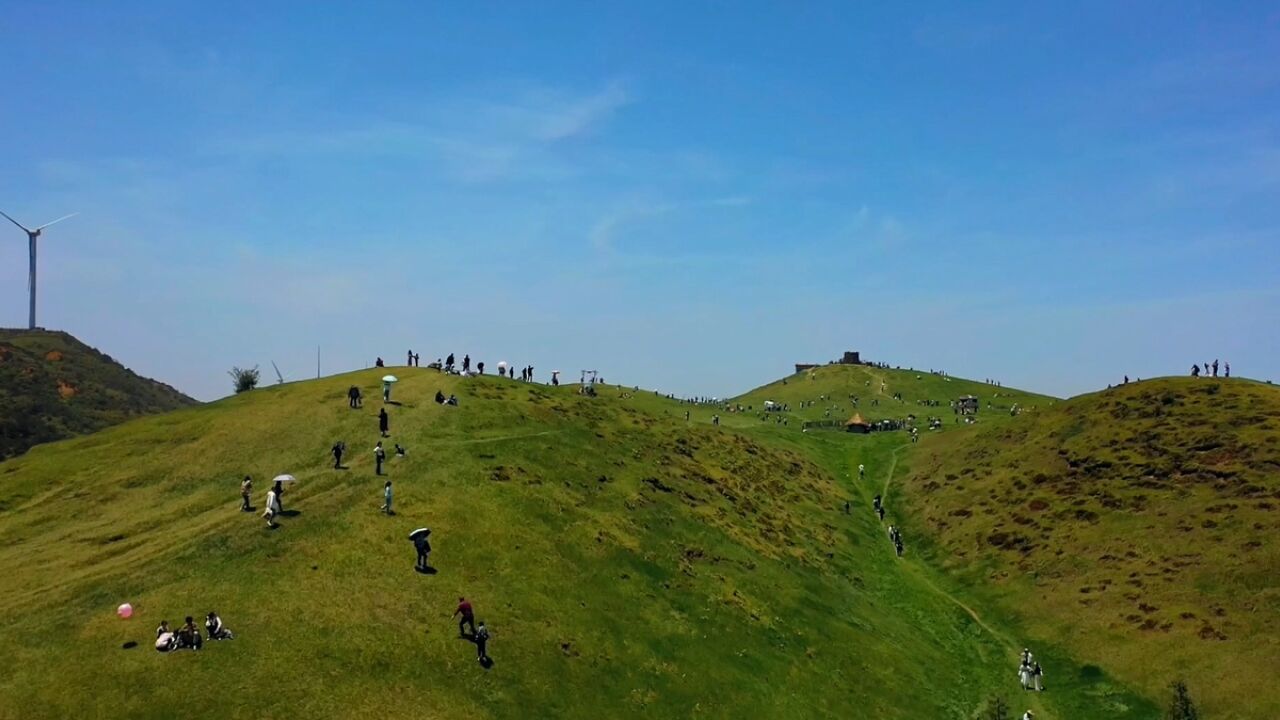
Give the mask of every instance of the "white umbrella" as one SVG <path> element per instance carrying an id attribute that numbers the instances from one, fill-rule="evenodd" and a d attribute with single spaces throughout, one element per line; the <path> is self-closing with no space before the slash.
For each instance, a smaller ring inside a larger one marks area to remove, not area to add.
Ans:
<path id="1" fill-rule="evenodd" d="M 292 483 L 297 482 L 296 478 L 290 474 L 282 474 L 275 477 L 272 482 L 288 483 Z"/>
<path id="2" fill-rule="evenodd" d="M 393 383 L 398 382 L 398 378 L 393 375 L 387 375 L 382 378 L 382 382 L 389 383 Z"/>
<path id="3" fill-rule="evenodd" d="M 415 530 L 409 534 L 409 539 L 413 540 L 419 536 L 424 535 L 429 535 L 432 531 L 428 528 L 423 527 Z"/>
<path id="4" fill-rule="evenodd" d="M 501 361 L 498 363 L 498 367 L 502 368 L 506 368 L 509 364 L 505 361 Z"/>

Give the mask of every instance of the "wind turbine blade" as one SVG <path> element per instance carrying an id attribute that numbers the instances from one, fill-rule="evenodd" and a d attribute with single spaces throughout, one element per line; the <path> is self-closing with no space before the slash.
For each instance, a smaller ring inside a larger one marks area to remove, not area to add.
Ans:
<path id="1" fill-rule="evenodd" d="M 1 211 L 0 210 L 0 215 L 2 215 L 11 222 L 28 233 L 32 232 L 11 217 Z"/>
<path id="2" fill-rule="evenodd" d="M 61 221 L 75 216 L 80 213 L 72 213 L 45 224 L 34 229 L 35 230 L 41 230 L 48 227 Z"/>

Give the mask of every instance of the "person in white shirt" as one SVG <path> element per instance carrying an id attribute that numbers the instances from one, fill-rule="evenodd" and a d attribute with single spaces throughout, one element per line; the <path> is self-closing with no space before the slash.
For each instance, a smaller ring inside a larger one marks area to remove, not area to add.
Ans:
<path id="1" fill-rule="evenodd" d="M 268 527 L 275 528 L 274 518 L 280 511 L 280 506 L 278 496 L 274 487 L 267 492 L 266 501 L 266 508 L 263 515 L 267 522 Z"/>

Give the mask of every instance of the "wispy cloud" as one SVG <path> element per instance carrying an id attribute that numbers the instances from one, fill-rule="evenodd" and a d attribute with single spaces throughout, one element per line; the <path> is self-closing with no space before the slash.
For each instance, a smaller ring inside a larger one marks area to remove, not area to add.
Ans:
<path id="1" fill-rule="evenodd" d="M 545 141 L 559 141 L 581 135 L 606 120 L 618 110 L 632 102 L 631 96 L 618 85 L 612 84 L 603 90 L 589 96 L 573 100 L 559 107 L 542 110 L 542 119 L 532 135 L 536 138 Z"/>
<path id="2" fill-rule="evenodd" d="M 330 120 L 328 127 L 317 127 L 314 120 L 251 136 L 227 138 L 211 147 L 217 155 L 317 157 L 332 155 L 389 156 L 408 161 L 419 160 L 431 169 L 443 171 L 451 181 L 478 183 L 522 177 L 544 179 L 572 174 L 568 164 L 557 156 L 555 144 L 590 133 L 635 99 L 618 84 L 612 82 L 603 89 L 586 95 L 532 88 L 511 93 L 511 97 L 457 97 L 440 99 L 419 113 L 405 113 L 399 118 L 376 117 Z"/>

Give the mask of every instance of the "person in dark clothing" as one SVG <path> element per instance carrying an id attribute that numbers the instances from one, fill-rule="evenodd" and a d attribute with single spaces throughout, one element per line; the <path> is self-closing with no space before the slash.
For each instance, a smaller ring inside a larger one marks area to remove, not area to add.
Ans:
<path id="1" fill-rule="evenodd" d="M 347 395 L 349 403 L 349 408 L 356 408 L 357 404 L 356 399 L 358 395 L 358 389 L 354 386 L 349 387 Z"/>
<path id="2" fill-rule="evenodd" d="M 382 437 L 388 437 L 389 429 L 389 417 L 385 408 L 381 408 L 379 414 L 379 429 Z"/>
<path id="3" fill-rule="evenodd" d="M 438 390 L 435 396 L 435 401 L 439 404 L 445 404 L 446 398 L 442 391 Z"/>
<path id="4" fill-rule="evenodd" d="M 1198 365 L 1193 365 L 1191 371 L 1191 377 L 1199 377 L 1200 373 L 1200 369 Z"/>
<path id="5" fill-rule="evenodd" d="M 283 486 L 282 482 L 278 481 L 274 483 L 273 490 L 276 496 L 276 509 L 277 513 L 282 513 L 284 510 L 281 498 L 283 494 Z"/>
<path id="6" fill-rule="evenodd" d="M 208 637 L 211 641 L 222 640 L 229 640 L 234 639 L 234 634 L 225 626 L 216 612 L 211 611 L 207 614 L 205 624 Z"/>
<path id="7" fill-rule="evenodd" d="M 528 368 L 528 381 L 533 383 L 534 377 L 534 366 L 530 365 Z"/>
<path id="8" fill-rule="evenodd" d="M 485 623 L 481 620 L 478 624 L 477 628 L 474 634 L 474 638 L 477 648 L 478 661 L 484 665 L 489 659 L 487 655 L 487 645 L 490 635 Z"/>
<path id="9" fill-rule="evenodd" d="M 374 449 L 375 461 L 376 466 L 375 471 L 375 475 L 382 475 L 382 467 L 386 457 L 385 449 L 383 447 L 381 441 L 378 441 Z"/>
<path id="10" fill-rule="evenodd" d="M 446 369 L 452 369 L 455 363 L 455 357 L 453 353 L 450 353 L 447 358 L 445 364 Z"/>
<path id="11" fill-rule="evenodd" d="M 413 538 L 415 549 L 417 553 L 417 558 L 415 566 L 417 570 L 424 571 L 428 569 L 428 561 L 431 548 L 429 541 L 430 530 L 427 531 Z"/>
<path id="12" fill-rule="evenodd" d="M 1224 367 L 1224 377 L 1229 378 L 1231 374 L 1230 365 L 1228 361 Z"/>
<path id="13" fill-rule="evenodd" d="M 341 469 L 342 456 L 346 447 L 342 441 L 339 441 L 332 447 L 331 452 L 334 458 L 334 469 Z"/>
<path id="14" fill-rule="evenodd" d="M 470 371 L 470 366 L 471 362 L 468 354 L 463 357 L 462 366 L 463 372 L 466 373 Z"/>
<path id="15" fill-rule="evenodd" d="M 1219 367 L 1219 362 L 1216 358 L 1212 364 L 1211 368 L 1213 377 L 1218 377 Z"/>
<path id="16" fill-rule="evenodd" d="M 877 512 L 879 520 L 883 522 L 885 515 L 885 510 L 883 506 L 877 508 Z"/>
<path id="17" fill-rule="evenodd" d="M 415 353 L 413 356 L 413 365 L 416 367 L 420 367 L 420 354 Z"/>
<path id="18" fill-rule="evenodd" d="M 844 504 L 844 511 L 846 515 L 850 514 L 851 510 L 851 501 L 846 500 Z"/>
<path id="19" fill-rule="evenodd" d="M 375 363 L 375 367 L 385 367 L 384 361 L 379 357 L 377 357 Z"/>
<path id="20" fill-rule="evenodd" d="M 476 629 L 472 604 L 463 597 L 459 597 L 459 603 L 455 611 L 454 616 L 461 616 L 459 620 L 459 630 L 460 636 L 465 637 L 466 635 L 464 628 L 469 626 L 473 637 L 476 633 Z"/>
<path id="21" fill-rule="evenodd" d="M 179 649 L 188 648 L 199 651 L 202 647 L 202 637 L 194 621 L 193 617 L 187 616 L 184 625 L 178 629 L 176 636 L 178 641 L 177 646 Z"/>
<path id="22" fill-rule="evenodd" d="M 477 369 L 479 374 L 482 375 L 484 374 L 485 363 L 481 361 L 477 363 Z"/>
<path id="23" fill-rule="evenodd" d="M 413 365 L 413 361 L 414 355 L 412 349 L 407 352 L 407 360 L 406 365 L 411 367 Z"/>

